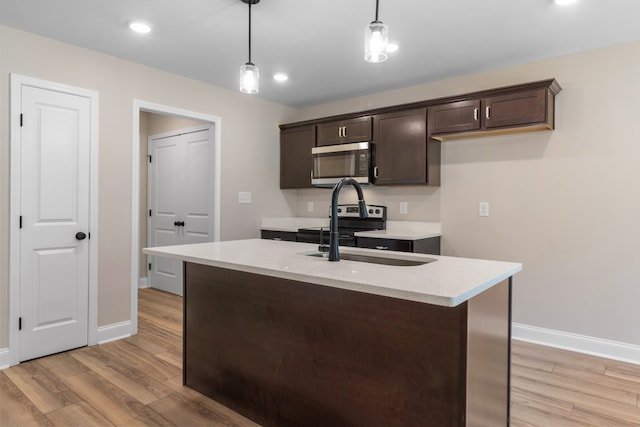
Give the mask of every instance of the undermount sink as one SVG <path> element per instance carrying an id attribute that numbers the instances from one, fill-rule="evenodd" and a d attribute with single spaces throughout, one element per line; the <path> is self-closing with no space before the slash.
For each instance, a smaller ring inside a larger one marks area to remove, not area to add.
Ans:
<path id="1" fill-rule="evenodd" d="M 419 260 L 415 259 L 409 259 L 391 258 L 382 256 L 347 253 L 340 253 L 340 260 L 370 263 L 393 266 L 419 266 L 436 261 L 433 259 L 428 258 Z M 327 257 L 327 253 L 317 252 L 304 254 L 308 256 L 319 257 Z"/>

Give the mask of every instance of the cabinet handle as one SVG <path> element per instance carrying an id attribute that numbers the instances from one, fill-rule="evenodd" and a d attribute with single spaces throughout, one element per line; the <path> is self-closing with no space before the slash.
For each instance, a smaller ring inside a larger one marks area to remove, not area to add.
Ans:
<path id="1" fill-rule="evenodd" d="M 374 178 L 377 178 L 378 176 L 378 167 L 376 167 L 378 166 L 374 167 Z"/>
<path id="2" fill-rule="evenodd" d="M 388 246 L 375 246 L 375 249 L 382 250 L 387 250 L 389 249 Z"/>
<path id="3" fill-rule="evenodd" d="M 339 127 L 338 132 L 339 130 L 339 137 L 343 137 L 342 131 L 343 133 L 343 127 L 341 127 L 343 126 Z"/>
<path id="4" fill-rule="evenodd" d="M 478 121 L 478 114 L 479 110 L 476 106 L 476 108 L 474 108 L 474 120 L 477 121 Z"/>
<path id="5" fill-rule="evenodd" d="M 282 241 L 282 238 L 280 237 L 274 237 L 273 240 L 276 241 Z"/>
<path id="6" fill-rule="evenodd" d="M 343 134 L 342 136 L 346 138 L 347 137 L 346 132 L 346 126 L 344 126 L 343 129 Z"/>
<path id="7" fill-rule="evenodd" d="M 490 119 L 490 106 L 487 106 L 485 112 L 486 119 Z"/>
<path id="8" fill-rule="evenodd" d="M 313 170 L 311 170 L 310 173 L 310 177 L 313 181 Z"/>

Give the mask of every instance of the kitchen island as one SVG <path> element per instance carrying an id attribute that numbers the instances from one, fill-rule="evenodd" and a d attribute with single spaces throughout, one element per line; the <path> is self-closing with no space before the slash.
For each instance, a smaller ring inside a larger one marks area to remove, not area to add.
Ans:
<path id="1" fill-rule="evenodd" d="M 420 265 L 402 266 L 344 260 L 335 263 L 315 255 L 315 244 L 265 240 L 245 240 L 145 249 L 145 253 L 184 260 L 184 384 L 266 426 L 507 426 L 509 421 L 509 388 L 511 277 L 521 269 L 521 264 L 340 247 L 342 256 L 359 255 L 411 262 Z"/>

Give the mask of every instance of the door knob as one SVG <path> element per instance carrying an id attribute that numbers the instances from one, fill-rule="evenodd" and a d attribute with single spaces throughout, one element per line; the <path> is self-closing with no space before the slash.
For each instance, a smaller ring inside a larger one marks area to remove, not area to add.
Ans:
<path id="1" fill-rule="evenodd" d="M 183 226 L 185 225 L 184 221 L 175 221 L 174 224 L 174 226 L 178 227 L 179 226 Z"/>
<path id="2" fill-rule="evenodd" d="M 78 232 L 75 234 L 75 238 L 78 240 L 83 240 L 88 236 L 83 232 Z"/>

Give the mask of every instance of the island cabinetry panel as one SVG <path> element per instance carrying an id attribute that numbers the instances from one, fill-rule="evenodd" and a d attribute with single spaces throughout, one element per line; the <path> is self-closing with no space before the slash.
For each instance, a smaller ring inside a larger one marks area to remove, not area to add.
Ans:
<path id="1" fill-rule="evenodd" d="M 332 122 L 317 124 L 317 146 L 333 145 L 337 144 L 359 142 L 367 142 L 371 141 L 372 131 L 372 119 L 370 116 L 358 117 Z"/>
<path id="2" fill-rule="evenodd" d="M 280 136 L 280 188 L 284 189 L 291 188 L 305 188 L 312 187 L 311 182 L 311 175 L 313 164 L 311 150 L 315 145 L 315 126 L 296 127 L 282 130 Z"/>
<path id="3" fill-rule="evenodd" d="M 374 174 L 373 185 L 439 185 L 440 146 L 437 141 L 429 141 L 427 134 L 427 108 L 421 108 L 376 115 L 374 119 L 373 160 Z"/>
<path id="4" fill-rule="evenodd" d="M 491 345 L 492 355 L 508 365 L 507 340 L 470 340 L 467 333 L 474 321 L 469 316 L 470 304 L 474 304 L 474 316 L 484 315 L 485 306 L 468 301 L 456 307 L 444 307 L 198 264 L 185 263 L 184 330 L 184 384 L 264 426 L 344 426 L 431 427 L 477 425 L 507 426 L 508 390 L 499 391 L 495 388 L 505 388 L 505 372 L 493 370 L 489 374 L 501 376 L 499 383 L 484 373 L 470 373 L 468 369 L 486 369 L 486 361 L 469 364 L 468 352 L 482 359 L 485 345 Z M 492 395 L 501 396 L 503 400 L 486 399 L 478 410 L 468 404 L 467 385 L 470 380 L 476 381 L 475 388 L 490 390 Z M 488 424 L 469 424 L 467 419 L 477 420 L 492 416 Z M 501 320 L 493 318 L 492 322 L 506 325 L 507 317 Z M 503 298 L 492 304 L 509 304 Z M 475 410 L 483 414 L 470 414 Z"/>
<path id="5" fill-rule="evenodd" d="M 384 250 L 389 250 L 407 252 L 422 253 L 427 254 L 440 255 L 440 236 L 423 239 L 412 240 L 398 239 L 391 239 L 364 237 L 356 237 L 356 247 Z"/>

